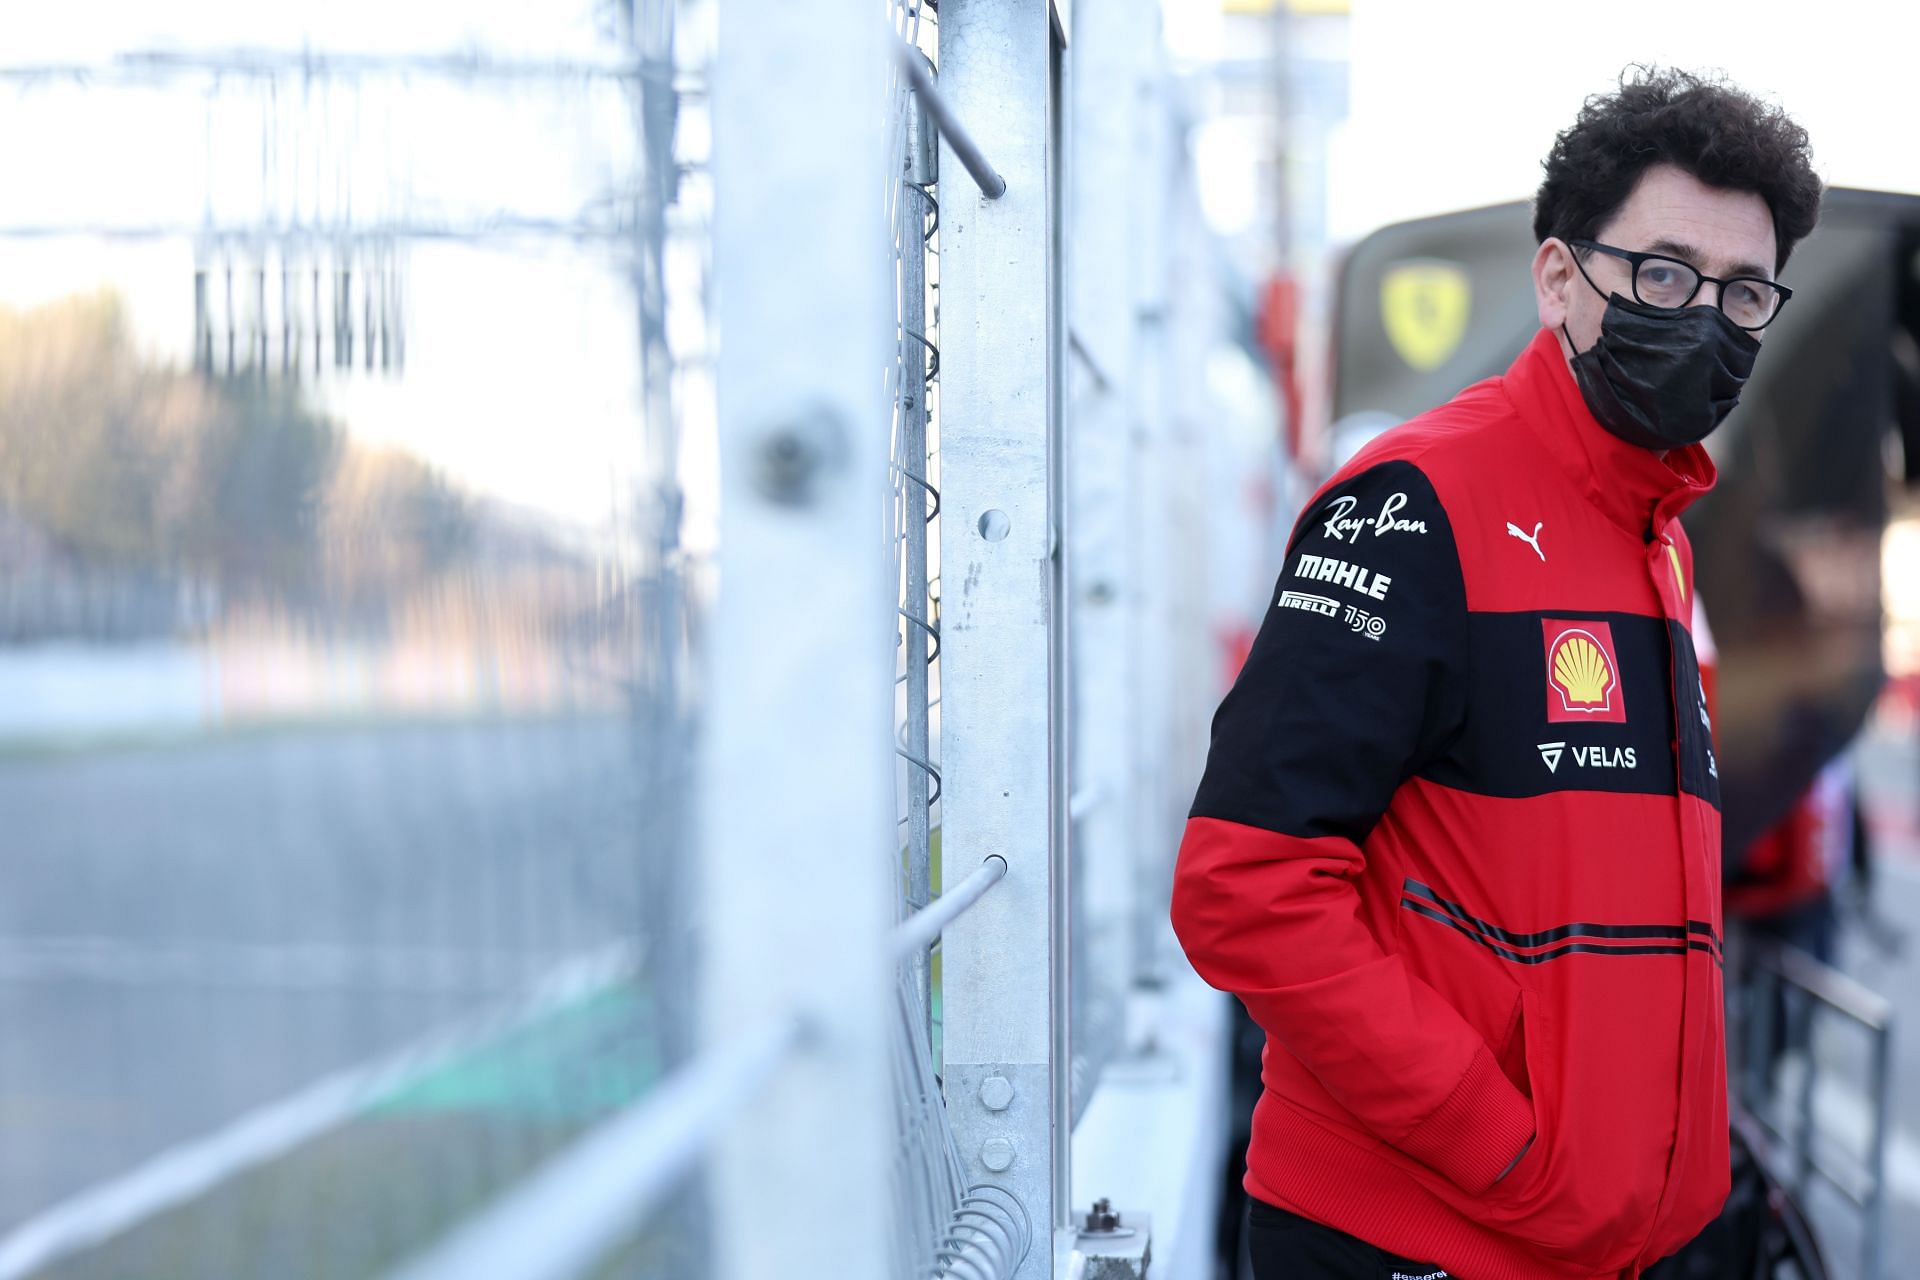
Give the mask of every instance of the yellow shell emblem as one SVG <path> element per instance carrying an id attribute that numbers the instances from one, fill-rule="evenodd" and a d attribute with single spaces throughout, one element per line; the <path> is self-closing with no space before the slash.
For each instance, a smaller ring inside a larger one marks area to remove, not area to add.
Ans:
<path id="1" fill-rule="evenodd" d="M 1680 558 L 1676 549 L 1671 543 L 1667 543 L 1666 548 L 1670 561 L 1676 585 L 1680 599 L 1684 602 L 1686 598 L 1686 588 Z"/>
<path id="2" fill-rule="evenodd" d="M 1568 705 L 1573 708 L 1603 710 L 1608 706 L 1608 694 L 1615 681 L 1612 669 L 1601 647 L 1585 634 L 1576 632 L 1565 637 L 1555 650 L 1552 665 L 1552 680 L 1562 692 Z"/>
<path id="3" fill-rule="evenodd" d="M 1380 300 L 1383 327 L 1395 351 L 1411 368 L 1424 373 L 1440 367 L 1455 353 L 1465 335 L 1471 312 L 1471 280 L 1464 266 L 1438 259 L 1411 259 L 1390 266 L 1382 276 Z"/>

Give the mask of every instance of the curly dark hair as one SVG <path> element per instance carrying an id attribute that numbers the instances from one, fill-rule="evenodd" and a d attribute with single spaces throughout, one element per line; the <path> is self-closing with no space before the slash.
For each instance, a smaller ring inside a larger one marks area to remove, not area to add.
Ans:
<path id="1" fill-rule="evenodd" d="M 1643 173 L 1656 164 L 1671 163 L 1707 185 L 1758 194 L 1771 210 L 1777 245 L 1776 272 L 1784 266 L 1793 247 L 1813 229 L 1819 213 L 1823 185 L 1811 168 L 1808 135 L 1777 106 L 1769 105 L 1725 81 L 1678 70 L 1634 65 L 1622 74 L 1617 92 L 1588 97 L 1573 125 L 1559 134 L 1543 166 L 1546 174 L 1534 201 L 1534 231 L 1538 242 L 1550 236 L 1593 239 L 1629 197 Z"/>

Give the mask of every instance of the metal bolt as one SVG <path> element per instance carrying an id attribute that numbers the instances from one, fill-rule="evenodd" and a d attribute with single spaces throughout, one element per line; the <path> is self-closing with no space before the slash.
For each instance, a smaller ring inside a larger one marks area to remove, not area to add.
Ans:
<path id="1" fill-rule="evenodd" d="M 1084 1218 L 1084 1224 L 1079 1230 L 1079 1235 L 1100 1237 L 1107 1241 L 1135 1236 L 1138 1228 L 1121 1226 L 1121 1215 L 1113 1209 L 1108 1198 L 1102 1198 L 1094 1202 L 1092 1209 Z"/>
<path id="2" fill-rule="evenodd" d="M 1013 1086 L 1006 1077 L 995 1074 L 982 1080 L 980 1088 L 980 1097 L 982 1102 L 988 1109 L 996 1112 L 1005 1110 L 1009 1106 L 1014 1094 Z"/>
<path id="3" fill-rule="evenodd" d="M 817 407 L 768 426 L 760 435 L 753 448 L 753 483 L 764 497 L 786 506 L 805 506 L 815 501 L 817 485 L 827 469 L 843 465 L 846 459 L 846 437 L 837 414 L 824 407 Z"/>
<path id="4" fill-rule="evenodd" d="M 1015 1145 L 1011 1140 L 1003 1137 L 996 1137 L 986 1140 L 981 1150 L 981 1160 L 989 1170 L 995 1172 L 1003 1172 L 1013 1164 L 1016 1153 Z"/>

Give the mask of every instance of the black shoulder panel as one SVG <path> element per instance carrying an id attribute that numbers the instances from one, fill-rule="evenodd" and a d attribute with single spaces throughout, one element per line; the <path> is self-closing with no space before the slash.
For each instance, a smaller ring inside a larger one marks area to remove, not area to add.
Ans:
<path id="1" fill-rule="evenodd" d="M 1398 785 L 1426 765 L 1458 729 L 1466 701 L 1467 624 L 1463 581 L 1450 523 L 1427 476 L 1410 462 L 1389 460 L 1329 489 L 1298 521 L 1276 588 L 1245 665 L 1213 717 L 1207 765 L 1188 816 L 1214 817 L 1303 837 L 1336 835 L 1359 841 L 1372 829 Z"/>

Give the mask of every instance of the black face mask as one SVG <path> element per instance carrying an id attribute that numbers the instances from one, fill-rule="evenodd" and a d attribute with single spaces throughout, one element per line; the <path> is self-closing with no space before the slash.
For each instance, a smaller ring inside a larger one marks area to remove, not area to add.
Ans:
<path id="1" fill-rule="evenodd" d="M 1663 450 L 1697 443 L 1718 426 L 1735 406 L 1761 346 L 1758 339 L 1729 320 L 1717 307 L 1701 305 L 1676 310 L 1651 307 L 1613 292 L 1603 315 L 1600 334 L 1591 347 L 1574 355 L 1571 366 L 1587 406 L 1602 425 L 1621 439 L 1648 449 Z"/>

